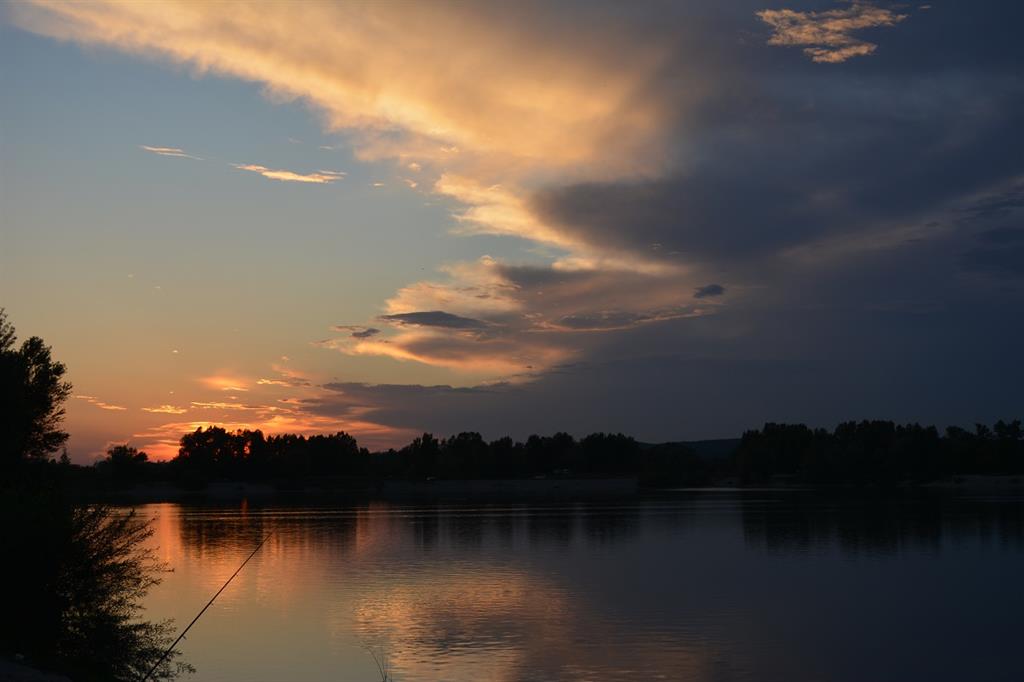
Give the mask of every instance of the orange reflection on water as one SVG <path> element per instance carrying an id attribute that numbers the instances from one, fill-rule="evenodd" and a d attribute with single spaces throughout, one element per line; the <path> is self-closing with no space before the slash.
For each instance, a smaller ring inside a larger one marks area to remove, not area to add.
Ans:
<path id="1" fill-rule="evenodd" d="M 197 666 L 204 679 L 226 680 L 259 679 L 372 679 L 373 664 L 366 647 L 386 655 L 397 680 L 632 679 L 634 664 L 706 680 L 714 647 L 707 644 L 695 647 L 645 641 L 621 622 L 609 619 L 591 595 L 551 570 L 539 570 L 514 559 L 539 540 L 559 546 L 571 541 L 574 521 L 569 515 L 541 520 L 537 516 L 465 513 L 455 510 L 401 507 L 377 503 L 345 508 L 293 507 L 263 508 L 244 501 L 231 507 L 148 505 L 143 512 L 154 519 L 157 554 L 175 570 L 148 600 L 150 618 L 175 617 L 179 625 L 187 623 L 267 533 L 270 539 L 205 614 L 182 647 L 187 660 Z"/>

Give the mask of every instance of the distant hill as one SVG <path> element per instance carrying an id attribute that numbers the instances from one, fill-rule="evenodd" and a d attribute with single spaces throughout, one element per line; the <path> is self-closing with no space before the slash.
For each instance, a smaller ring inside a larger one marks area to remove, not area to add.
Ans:
<path id="1" fill-rule="evenodd" d="M 718 439 L 656 443 L 640 443 L 641 449 L 648 449 L 656 447 L 686 449 L 704 458 L 725 458 L 733 454 L 741 442 L 741 438 L 732 438 L 728 439 Z"/>

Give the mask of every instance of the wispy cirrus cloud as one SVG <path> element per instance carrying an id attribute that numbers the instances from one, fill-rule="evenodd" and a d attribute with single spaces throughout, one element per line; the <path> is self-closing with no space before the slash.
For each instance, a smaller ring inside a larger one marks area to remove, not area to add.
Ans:
<path id="1" fill-rule="evenodd" d="M 170 404 L 163 404 L 157 406 L 147 407 L 143 407 L 142 410 L 149 413 L 160 414 L 185 414 L 189 409 Z"/>
<path id="2" fill-rule="evenodd" d="M 94 396 L 88 395 L 75 395 L 74 398 L 82 400 L 101 409 L 111 411 L 126 411 L 128 408 L 121 406 L 105 402 Z"/>
<path id="3" fill-rule="evenodd" d="M 157 146 L 139 145 L 140 148 L 148 152 L 162 156 L 182 158 L 187 158 L 195 160 L 202 160 L 201 158 L 187 153 L 180 148 L 172 147 L 163 147 Z"/>
<path id="4" fill-rule="evenodd" d="M 346 173 L 341 171 L 323 170 L 305 174 L 287 170 L 271 169 L 261 165 L 249 164 L 232 164 L 235 169 L 256 173 L 268 179 L 285 182 L 294 182 L 312 184 L 330 184 L 345 177 Z"/>
<path id="5" fill-rule="evenodd" d="M 292 367 L 287 363 L 291 362 L 287 356 L 281 356 L 281 362 L 273 363 L 270 367 L 277 376 L 276 378 L 262 377 L 255 382 L 257 386 L 268 386 L 298 388 L 304 387 L 308 387 L 312 385 L 311 377 L 307 374 Z"/>
<path id="6" fill-rule="evenodd" d="M 194 408 L 206 410 L 210 409 L 236 411 L 253 411 L 260 410 L 272 412 L 277 410 L 276 406 L 265 406 L 245 404 L 244 403 L 217 401 L 193 401 L 189 404 Z"/>
<path id="7" fill-rule="evenodd" d="M 822 11 L 797 11 L 789 9 L 773 10 L 767 9 L 756 12 L 759 18 L 774 29 L 768 45 L 803 47 L 803 52 L 816 63 L 841 63 L 854 57 L 870 55 L 878 48 L 877 44 L 857 37 L 852 33 L 865 29 L 894 26 L 907 18 L 907 14 L 899 14 L 890 9 L 878 7 L 869 3 L 853 0 L 849 7 Z"/>

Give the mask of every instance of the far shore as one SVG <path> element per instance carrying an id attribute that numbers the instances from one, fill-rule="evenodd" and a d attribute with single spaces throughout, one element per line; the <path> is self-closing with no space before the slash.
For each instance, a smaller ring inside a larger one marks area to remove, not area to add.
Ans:
<path id="1" fill-rule="evenodd" d="M 643 487 L 635 477 L 601 478 L 476 479 L 462 480 L 386 480 L 382 481 L 322 479 L 268 482 L 238 481 L 215 481 L 198 488 L 183 488 L 167 481 L 103 491 L 99 494 L 101 498 L 120 503 L 152 503 L 157 502 L 316 499 L 421 499 L 444 498 L 495 499 L 568 499 L 630 497 L 645 492 L 652 493 L 662 491 L 712 492 L 777 491 L 925 490 L 970 493 L 1024 493 L 1024 475 L 965 475 L 924 483 L 906 483 L 887 488 L 840 485 L 833 486 L 801 484 L 788 478 L 747 486 L 734 479 L 723 479 L 704 486 L 672 487 Z"/>
<path id="2" fill-rule="evenodd" d="M 216 481 L 195 489 L 187 489 L 168 483 L 144 484 L 118 490 L 104 491 L 103 496 L 119 501 L 134 502 L 184 501 L 191 500 L 219 501 L 249 499 L 330 498 L 380 498 L 384 499 L 454 497 L 498 499 L 579 498 L 632 496 L 641 490 L 636 477 L 614 478 L 477 479 L 471 480 L 339 480 L 326 479 L 302 481 L 255 482 L 249 481 Z"/>

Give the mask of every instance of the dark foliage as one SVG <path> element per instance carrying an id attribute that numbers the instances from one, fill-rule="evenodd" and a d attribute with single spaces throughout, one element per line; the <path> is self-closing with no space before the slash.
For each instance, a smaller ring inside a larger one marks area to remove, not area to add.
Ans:
<path id="1" fill-rule="evenodd" d="M 70 393 L 71 385 L 63 379 L 67 369 L 63 364 L 52 360 L 50 348 L 38 337 L 29 337 L 16 349 L 16 335 L 13 326 L 8 321 L 4 310 L 0 309 L 0 412 L 0 429 L 5 435 L 0 441 L 0 467 L 11 467 L 23 458 L 44 459 L 56 451 L 67 441 L 68 434 L 59 429 L 64 413 L 62 405 Z"/>
<path id="2" fill-rule="evenodd" d="M 924 427 L 917 424 L 900 425 L 887 421 L 846 422 L 831 431 L 798 425 L 767 423 L 763 429 L 745 433 L 735 455 L 736 473 L 746 482 L 761 482 L 780 477 L 811 484 L 827 484 L 888 485 L 907 482 L 927 482 L 958 475 L 976 474 L 1005 475 L 1024 473 L 1024 436 L 1019 419 L 1011 422 L 998 421 L 992 428 L 978 424 L 973 432 L 950 426 L 942 437 L 934 426 Z"/>
<path id="3" fill-rule="evenodd" d="M 138 481 L 143 477 L 148 459 L 147 454 L 125 444 L 110 447 L 105 458 L 96 464 L 96 468 L 100 475 L 108 479 L 117 488 Z"/>
<path id="4" fill-rule="evenodd" d="M 479 433 L 467 431 L 441 440 L 426 432 L 401 449 L 372 454 L 347 433 L 307 437 L 293 435 L 265 436 L 258 430 L 229 432 L 219 427 L 207 427 L 182 437 L 178 456 L 166 465 L 171 476 L 180 482 L 228 479 L 273 480 L 327 476 L 364 478 L 431 479 L 528 478 L 547 476 L 635 476 L 643 470 L 646 459 L 640 445 L 632 438 L 619 434 L 593 434 L 579 441 L 564 432 L 549 437 L 531 436 L 524 444 L 506 437 L 487 443 Z"/>
<path id="5" fill-rule="evenodd" d="M 36 665 L 66 673 L 76 680 L 139 680 L 171 642 L 171 624 L 140 621 L 142 600 L 149 588 L 157 584 L 164 569 L 145 546 L 153 529 L 135 514 L 116 512 L 105 506 L 77 504 L 68 498 L 64 468 L 69 468 L 53 462 L 27 462 L 13 471 L 0 492 L 0 510 L 6 565 L 1 596 L 7 614 L 0 621 L 0 650 L 24 655 Z M 189 667 L 174 663 L 176 651 L 151 679 L 172 679 Z"/>
<path id="6" fill-rule="evenodd" d="M 173 475 L 181 481 L 223 479 L 277 479 L 300 478 L 315 475 L 362 475 L 366 473 L 368 450 L 360 448 L 353 437 L 344 433 L 307 437 L 288 434 L 266 437 L 260 430 L 229 432 L 217 426 L 197 430 L 182 437 L 178 456 L 169 464 Z"/>
<path id="7" fill-rule="evenodd" d="M 15 332 L 0 309 L 0 407 L 5 431 L 0 476 L 0 534 L 5 573 L 0 588 L 4 617 L 0 619 L 0 653 L 24 655 L 31 663 L 67 674 L 80 681 L 138 681 L 159 658 L 171 641 L 169 624 L 140 621 L 142 599 L 149 588 L 159 582 L 160 567 L 144 544 L 152 532 L 149 524 L 133 514 L 120 514 L 106 507 L 76 503 L 70 492 L 82 479 L 82 468 L 73 466 L 64 452 L 59 463 L 48 459 L 68 438 L 59 428 L 70 384 L 63 380 L 65 367 L 51 359 L 50 349 L 34 336 L 15 349 Z M 111 449 L 111 467 L 144 463 L 144 455 L 125 447 Z M 152 679 L 171 679 L 189 667 L 172 663 L 175 652 L 157 669 Z"/>
<path id="8" fill-rule="evenodd" d="M 968 431 L 951 426 L 942 436 L 936 428 L 882 421 L 842 423 L 832 431 L 797 425 L 767 423 L 761 430 L 747 431 L 733 453 L 699 454 L 682 442 L 646 446 L 623 434 L 595 433 L 578 440 L 566 433 L 531 437 L 520 443 L 507 437 L 488 442 L 477 432 L 463 432 L 444 439 L 425 433 L 401 449 L 371 454 L 346 433 L 308 437 L 294 435 L 266 436 L 259 431 L 228 432 L 218 426 L 201 429 L 182 437 L 179 455 L 168 464 L 143 464 L 132 471 L 141 480 L 169 477 L 180 484 L 200 486 L 212 480 L 282 480 L 330 477 L 357 479 L 401 479 L 408 480 L 566 477 L 636 477 L 646 486 L 698 486 L 736 477 L 743 483 L 786 482 L 810 484 L 877 485 L 927 482 L 962 474 L 1024 474 L 1024 437 L 1019 420 Z"/>

